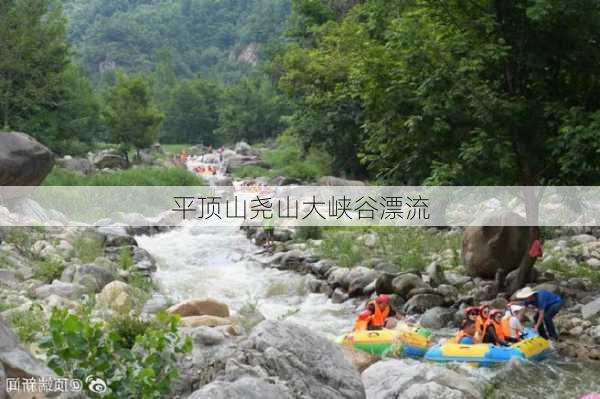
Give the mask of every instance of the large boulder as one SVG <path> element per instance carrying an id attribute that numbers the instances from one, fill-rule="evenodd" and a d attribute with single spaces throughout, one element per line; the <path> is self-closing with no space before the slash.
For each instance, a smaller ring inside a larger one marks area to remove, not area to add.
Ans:
<path id="1" fill-rule="evenodd" d="M 191 316 L 183 317 L 180 322 L 182 326 L 187 327 L 198 327 L 202 326 L 207 327 L 214 327 L 232 325 L 232 320 L 228 318 L 216 316 L 208 315 L 202 315 L 200 316 Z"/>
<path id="2" fill-rule="evenodd" d="M 410 291 L 416 288 L 430 288 L 420 277 L 416 275 L 411 273 L 406 273 L 408 274 L 403 274 L 395 278 L 392 282 L 393 292 L 397 294 L 406 299 Z"/>
<path id="3" fill-rule="evenodd" d="M 96 154 L 92 158 L 92 162 L 97 169 L 125 169 L 128 167 L 128 163 L 121 153 L 115 150 L 103 150 Z"/>
<path id="4" fill-rule="evenodd" d="M 195 298 L 193 299 L 188 299 L 174 305 L 166 311 L 170 314 L 176 314 L 182 317 L 197 316 L 201 316 L 206 315 L 226 318 L 230 316 L 229 307 L 225 304 L 210 298 Z"/>
<path id="5" fill-rule="evenodd" d="M 56 378 L 56 375 L 40 361 L 36 359 L 33 355 L 20 345 L 17 336 L 11 330 L 4 319 L 0 315 L 0 370 L 2 370 L 7 378 Z M 0 378 L 0 389 L 4 389 L 1 386 L 2 381 Z"/>
<path id="6" fill-rule="evenodd" d="M 96 297 L 98 304 L 119 313 L 124 314 L 129 312 L 133 307 L 135 302 L 134 291 L 132 287 L 121 281 L 113 281 L 108 283 Z"/>
<path id="7" fill-rule="evenodd" d="M 53 165 L 53 155 L 50 150 L 25 133 L 12 132 L 10 133 L 0 133 L 0 185 L 5 186 L 36 186 L 40 184 L 51 170 Z"/>
<path id="8" fill-rule="evenodd" d="M 423 327 L 427 328 L 436 329 L 440 329 L 446 326 L 449 322 L 453 320 L 454 313 L 451 309 L 438 306 L 426 310 L 426 311 L 421 318 L 420 323 Z"/>
<path id="9" fill-rule="evenodd" d="M 599 297 L 594 300 L 582 306 L 581 310 L 582 312 L 582 316 L 586 319 L 590 319 L 594 317 L 599 314 L 600 314 L 600 297 Z"/>
<path id="10" fill-rule="evenodd" d="M 430 293 L 425 293 L 423 294 L 418 294 L 411 297 L 405 304 L 403 308 L 403 311 L 408 314 L 418 313 L 422 313 L 432 308 L 444 305 L 444 299 L 441 295 Z"/>
<path id="11" fill-rule="evenodd" d="M 518 268 L 521 259 L 528 249 L 529 243 L 529 234 L 528 227 L 522 225 L 527 222 L 515 212 L 495 212 L 483 216 L 472 226 L 465 228 L 462 245 L 462 259 L 469 275 L 492 279 L 500 269 L 509 272 Z"/>
<path id="12" fill-rule="evenodd" d="M 362 378 L 368 399 L 419 399 L 424 398 L 465 399 L 475 399 L 484 397 L 477 387 L 464 376 L 448 368 L 428 363 L 419 362 L 408 359 L 402 360 L 392 359 L 375 363 L 362 373 Z"/>
<path id="13" fill-rule="evenodd" d="M 224 372 L 212 383 L 195 392 L 191 397 L 195 399 L 221 397 L 230 399 L 263 398 L 287 398 L 358 399 L 365 398 L 364 389 L 358 373 L 346 359 L 338 346 L 326 338 L 316 334 L 303 326 L 287 322 L 278 322 L 267 320 L 256 326 L 252 333 L 241 345 L 243 349 L 228 361 Z M 226 396 L 220 396 L 220 392 L 227 392 Z M 271 383 L 267 390 L 265 383 Z"/>
<path id="14" fill-rule="evenodd" d="M 366 286 L 370 284 L 376 280 L 380 273 L 378 271 L 361 266 L 358 266 L 351 269 L 346 278 L 348 282 L 348 288 L 347 286 L 348 293 L 351 297 L 363 295 L 363 291 Z"/>

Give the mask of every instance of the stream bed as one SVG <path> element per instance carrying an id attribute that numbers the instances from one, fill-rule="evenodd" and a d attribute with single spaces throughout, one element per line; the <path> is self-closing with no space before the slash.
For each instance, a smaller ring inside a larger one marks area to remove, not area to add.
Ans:
<path id="1" fill-rule="evenodd" d="M 331 338 L 350 329 L 357 311 L 363 301 L 357 299 L 334 305 L 325 295 L 310 293 L 306 286 L 306 276 L 291 272 L 264 267 L 253 259 L 258 248 L 250 242 L 238 228 L 221 228 L 186 225 L 173 231 L 150 237 L 137 237 L 138 244 L 158 259 L 158 270 L 153 277 L 161 290 L 176 301 L 196 297 L 210 297 L 226 303 L 234 313 L 247 303 L 255 304 L 264 316 L 270 319 L 283 319 L 303 325 L 316 332 Z M 448 365 L 479 385 L 488 387 L 485 391 L 486 398 L 548 398 L 557 399 L 578 398 L 589 392 L 600 392 L 600 364 L 555 358 L 539 363 L 529 364 L 509 363 L 502 367 L 491 369 L 475 368 L 465 365 Z"/>

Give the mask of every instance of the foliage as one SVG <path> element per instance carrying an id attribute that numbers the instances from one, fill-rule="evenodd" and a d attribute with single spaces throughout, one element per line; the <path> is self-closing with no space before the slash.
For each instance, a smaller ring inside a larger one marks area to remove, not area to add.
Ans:
<path id="1" fill-rule="evenodd" d="M 295 238 L 299 240 L 305 241 L 309 239 L 317 240 L 322 238 L 323 234 L 323 229 L 319 226 L 300 226 L 296 228 Z"/>
<path id="2" fill-rule="evenodd" d="M 221 107 L 219 115 L 219 126 L 217 133 L 223 141 L 232 143 L 240 141 L 244 141 L 252 143 L 276 136 L 283 130 L 283 123 L 280 116 L 285 113 L 286 105 L 282 97 L 278 96 L 271 82 L 266 79 L 255 76 L 247 78 L 227 87 L 223 90 Z"/>
<path id="3" fill-rule="evenodd" d="M 284 67 L 278 72 L 280 86 L 296 105 L 291 123 L 305 142 L 322 143 L 335 159 L 334 168 L 361 173 L 354 162 L 360 160 L 374 176 L 390 183 L 419 183 L 435 177 L 429 182 L 439 184 L 506 184 L 535 185 L 541 183 L 591 184 L 600 177 L 598 163 L 593 161 L 599 150 L 598 97 L 591 94 L 598 89 L 598 70 L 594 66 L 600 58 L 600 50 L 594 43 L 599 39 L 600 13 L 596 3 L 590 0 L 529 2 L 524 0 L 505 2 L 372 1 L 352 2 L 341 12 L 329 1 L 295 0 L 292 20 L 301 22 L 292 32 L 297 42 L 275 56 L 274 61 Z"/>
<path id="4" fill-rule="evenodd" d="M 64 263 L 56 260 L 43 260 L 35 262 L 34 273 L 34 278 L 46 283 L 51 283 L 55 279 L 60 279 L 60 278 L 65 267 Z"/>
<path id="5" fill-rule="evenodd" d="M 290 10 L 289 0 L 172 0 L 150 1 L 141 0 L 123 1 L 83 0 L 65 0 L 65 11 L 70 20 L 69 35 L 82 64 L 86 70 L 97 75 L 95 80 L 100 82 L 103 74 L 108 74 L 114 66 L 130 72 L 149 72 L 160 68 L 166 61 L 172 63 L 173 71 L 178 78 L 191 78 L 199 75 L 221 82 L 237 80 L 253 66 L 236 61 L 237 54 L 250 42 L 267 43 L 279 38 Z M 169 55 L 165 58 L 165 49 L 169 49 Z"/>
<path id="6" fill-rule="evenodd" d="M 134 264 L 133 257 L 131 252 L 128 247 L 122 247 L 119 254 L 119 265 L 122 270 L 130 270 Z"/>
<path id="7" fill-rule="evenodd" d="M 366 264 L 373 259 L 379 259 L 384 262 L 392 263 L 397 266 L 399 271 L 410 269 L 424 269 L 431 261 L 432 255 L 441 254 L 448 250 L 452 250 L 452 258 L 445 263 L 448 268 L 457 266 L 456 258 L 461 242 L 461 234 L 414 227 L 401 228 L 393 227 L 363 228 L 351 227 L 347 228 L 331 227 L 323 229 L 323 240 L 321 245 L 315 249 L 324 256 L 335 260 L 338 265 L 345 267 L 351 267 L 362 263 Z M 366 234 L 373 234 L 376 238 L 376 243 L 374 247 L 367 246 L 362 238 Z"/>
<path id="8" fill-rule="evenodd" d="M 235 178 L 242 179 L 254 178 L 263 177 L 272 177 L 277 174 L 273 171 L 260 166 L 252 165 L 244 165 L 240 167 L 233 170 L 232 174 Z"/>
<path id="9" fill-rule="evenodd" d="M 197 79 L 189 81 L 182 81 L 175 87 L 167 104 L 165 122 L 162 129 L 161 137 L 164 142 L 181 142 L 190 144 L 201 143 L 217 145 L 221 144 L 220 138 L 214 134 L 218 123 L 219 101 L 219 90 L 215 84 L 201 79 Z"/>
<path id="10" fill-rule="evenodd" d="M 104 254 L 104 250 L 102 241 L 98 238 L 94 236 L 90 235 L 81 235 L 74 240 L 72 244 L 73 248 L 71 256 L 80 260 L 85 263 L 89 263 L 95 261 L 96 258 L 100 257 Z"/>
<path id="11" fill-rule="evenodd" d="M 158 130 L 163 119 L 163 115 L 158 110 L 153 102 L 151 86 L 148 80 L 141 76 L 128 77 L 123 74 L 119 74 L 116 84 L 110 90 L 105 101 L 105 106 L 102 112 L 102 116 L 111 133 L 112 141 L 121 145 L 124 150 L 134 147 L 138 150 L 149 147 L 157 141 L 158 135 Z"/>
<path id="12" fill-rule="evenodd" d="M 8 320 L 12 328 L 15 332 L 21 342 L 26 343 L 31 343 L 36 341 L 39 337 L 45 333 L 46 327 L 45 315 L 43 310 L 39 304 L 33 304 L 28 310 L 24 311 L 13 312 L 9 317 Z"/>
<path id="13" fill-rule="evenodd" d="M 9 230 L 4 240 L 8 243 L 12 244 L 23 254 L 27 256 L 31 256 L 31 248 L 33 241 L 31 234 L 24 228 L 15 227 Z"/>
<path id="14" fill-rule="evenodd" d="M 204 185 L 202 179 L 184 169 L 176 168 L 142 167 L 119 171 L 113 171 L 109 173 L 102 173 L 86 176 L 61 168 L 55 167 L 49 175 L 44 179 L 43 185 L 52 186 L 189 186 Z"/>
<path id="15" fill-rule="evenodd" d="M 70 315 L 66 309 L 54 309 L 49 321 L 49 333 L 40 346 L 47 351 L 48 364 L 58 375 L 84 380 L 89 374 L 100 378 L 107 382 L 109 390 L 103 397 L 112 398 L 132 397 L 141 398 L 160 398 L 169 394 L 171 385 L 178 375 L 175 363 L 177 353 L 187 352 L 191 351 L 191 340 L 186 339 L 184 343 L 177 333 L 178 318 L 160 312 L 152 323 L 144 324 L 120 321 L 105 325 L 91 320 L 88 311 Z M 129 347 L 133 334 L 135 334 L 133 350 Z"/>

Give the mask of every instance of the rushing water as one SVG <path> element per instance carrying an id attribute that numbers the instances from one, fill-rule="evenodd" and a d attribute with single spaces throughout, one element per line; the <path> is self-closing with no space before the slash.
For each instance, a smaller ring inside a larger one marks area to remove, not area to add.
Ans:
<path id="1" fill-rule="evenodd" d="M 305 283 L 307 277 L 291 272 L 264 267 L 254 260 L 258 248 L 249 241 L 239 229 L 196 226 L 183 227 L 164 234 L 148 237 L 138 237 L 138 243 L 159 260 L 158 270 L 154 277 L 163 291 L 176 301 L 193 297 L 211 297 L 226 303 L 234 312 L 247 303 L 255 303 L 266 318 L 291 320 L 330 337 L 349 330 L 361 301 L 349 301 L 343 304 L 333 304 L 325 295 L 309 293 Z M 558 399 L 577 398 L 588 392 L 600 392 L 600 366 L 596 363 L 576 362 L 555 358 L 541 363 L 528 364 L 510 363 L 496 369 L 473 368 L 466 365 L 449 365 L 455 370 L 482 386 L 493 386 L 487 392 L 487 397 L 516 399 L 545 398 Z"/>

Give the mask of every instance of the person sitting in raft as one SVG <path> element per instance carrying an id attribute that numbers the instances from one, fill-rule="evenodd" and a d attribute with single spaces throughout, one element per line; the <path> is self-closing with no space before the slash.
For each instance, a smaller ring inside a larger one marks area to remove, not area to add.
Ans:
<path id="1" fill-rule="evenodd" d="M 506 340 L 504 334 L 501 323 L 503 316 L 503 311 L 501 310 L 495 309 L 490 312 L 490 316 L 488 320 L 485 325 L 483 337 L 483 343 L 487 343 L 504 346 L 508 346 L 509 344 Z"/>
<path id="2" fill-rule="evenodd" d="M 504 335 L 507 342 L 515 343 L 520 341 L 522 337 L 523 328 L 522 323 L 524 315 L 525 307 L 517 304 L 508 304 L 506 312 L 501 322 Z"/>
<path id="3" fill-rule="evenodd" d="M 367 330 L 372 317 L 372 313 L 368 310 L 365 310 L 359 314 L 354 324 L 353 331 L 363 331 Z"/>
<path id="4" fill-rule="evenodd" d="M 476 344 L 477 343 L 481 343 L 481 333 L 478 332 L 478 322 L 480 311 L 479 307 L 474 306 L 470 306 L 465 309 L 465 320 L 469 320 L 473 321 L 474 329 L 475 327 L 475 332 L 473 335 Z"/>
<path id="5" fill-rule="evenodd" d="M 476 322 L 468 318 L 462 321 L 461 328 L 457 334 L 450 342 L 458 344 L 469 345 L 475 344 Z"/>
<path id="6" fill-rule="evenodd" d="M 396 313 L 389 304 L 389 295 L 380 294 L 374 301 L 370 301 L 367 305 L 367 309 L 372 315 L 371 319 L 368 325 L 368 330 L 378 330 L 383 329 L 386 325 L 388 318 L 395 317 Z"/>
<path id="7" fill-rule="evenodd" d="M 490 311 L 490 306 L 486 304 L 479 306 L 479 314 L 476 320 L 476 333 L 475 337 L 477 342 L 479 343 L 483 342 L 485 326 L 489 319 Z"/>
<path id="8" fill-rule="evenodd" d="M 529 287 L 526 287 L 516 292 L 515 297 L 517 299 L 525 299 L 524 306 L 532 306 L 537 309 L 537 313 L 535 317 L 535 323 L 534 328 L 542 338 L 548 339 L 557 340 L 558 336 L 553 320 L 553 319 L 562 307 L 563 301 L 561 297 L 548 291 L 542 290 L 535 291 Z"/>

